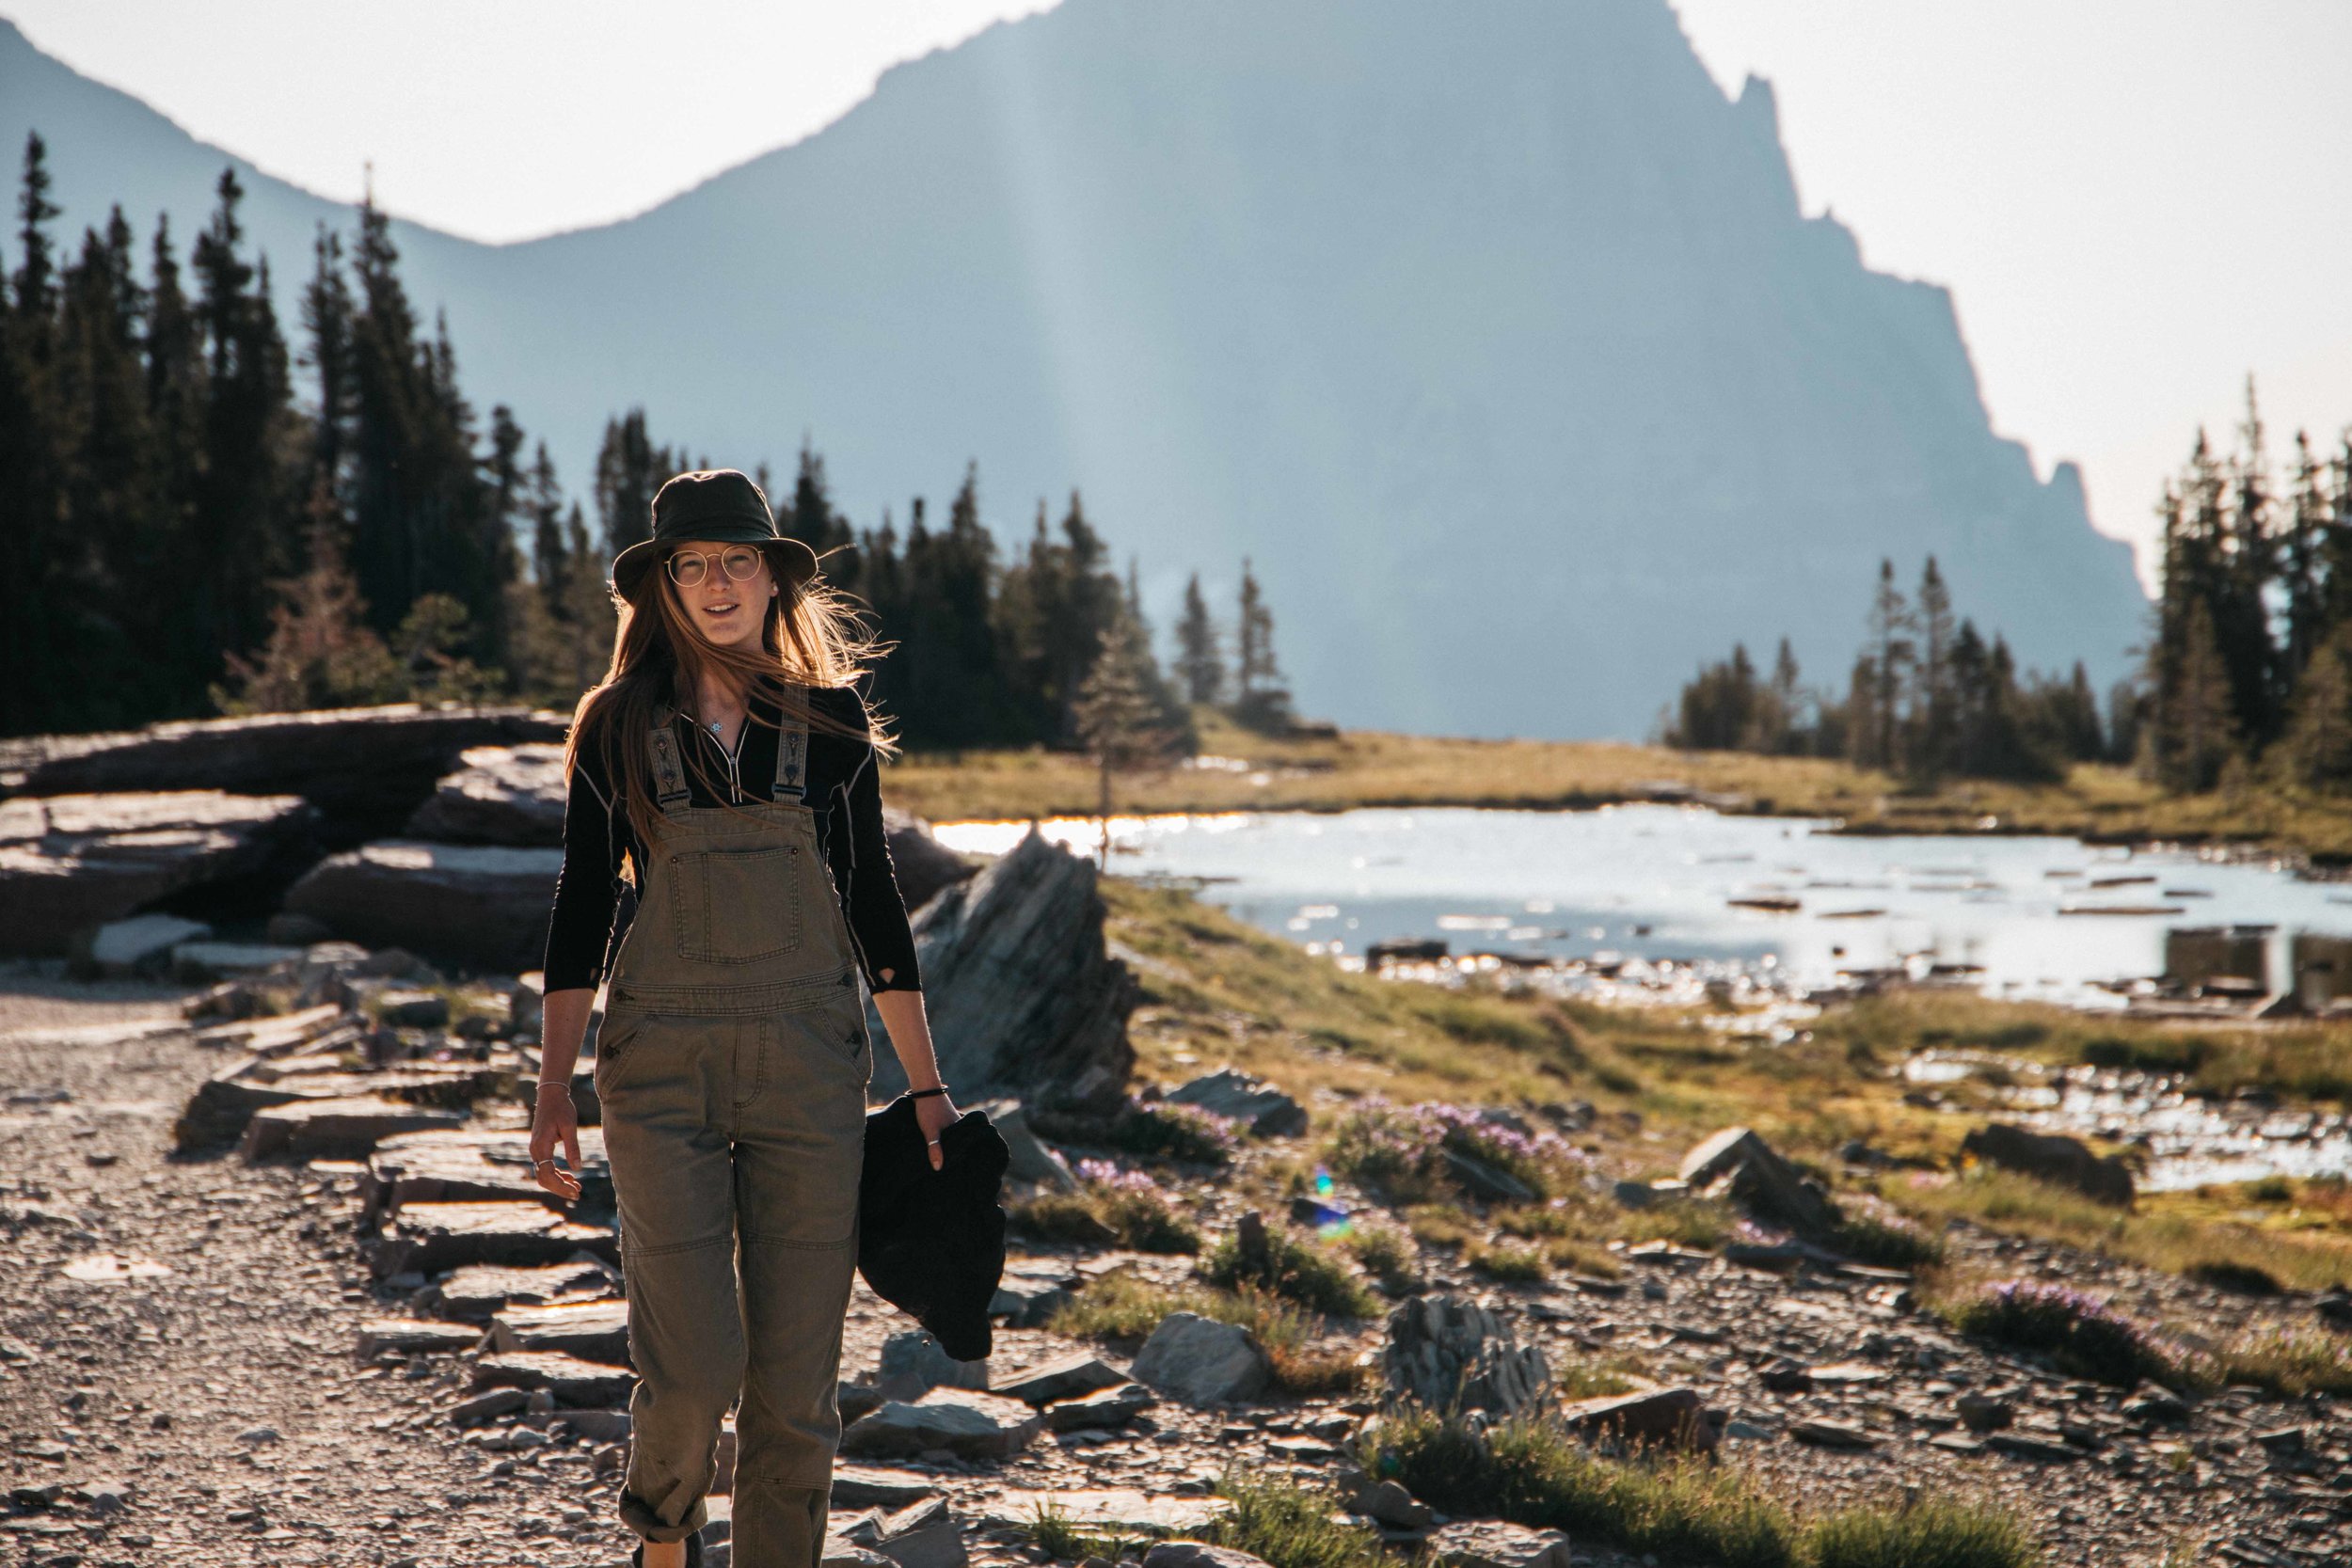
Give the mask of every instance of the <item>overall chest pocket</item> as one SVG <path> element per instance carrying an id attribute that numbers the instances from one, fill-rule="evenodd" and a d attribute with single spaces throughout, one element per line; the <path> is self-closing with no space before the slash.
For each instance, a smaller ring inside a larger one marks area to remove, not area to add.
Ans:
<path id="1" fill-rule="evenodd" d="M 801 944 L 803 921 L 801 848 L 788 844 L 753 847 L 703 849 L 674 855 L 673 914 L 680 957 L 699 962 L 747 963 L 788 955 Z"/>

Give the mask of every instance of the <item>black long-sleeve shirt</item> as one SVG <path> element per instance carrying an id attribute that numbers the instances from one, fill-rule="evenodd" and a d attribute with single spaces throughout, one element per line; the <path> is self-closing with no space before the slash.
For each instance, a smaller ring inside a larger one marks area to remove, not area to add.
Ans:
<path id="1" fill-rule="evenodd" d="M 889 855 L 881 807 L 877 761 L 870 742 L 810 727 L 803 799 L 814 811 L 816 830 L 868 987 L 875 991 L 921 989 L 914 941 Z M 599 757 L 583 748 L 570 782 L 564 824 L 564 853 L 544 958 L 546 990 L 592 988 L 601 979 L 627 927 L 620 912 L 622 855 L 635 849 L 634 863 L 644 865 L 645 857 Z M 681 751 L 700 746 L 707 769 L 734 799 L 727 801 L 713 794 L 695 767 L 685 769 L 692 806 L 708 807 L 767 799 L 774 778 L 778 739 L 776 706 L 755 692 L 752 705 L 771 722 L 747 720 L 733 767 L 715 736 L 682 718 L 675 721 Z M 867 709 L 853 688 L 812 689 L 813 705 L 854 727 L 869 728 Z"/>

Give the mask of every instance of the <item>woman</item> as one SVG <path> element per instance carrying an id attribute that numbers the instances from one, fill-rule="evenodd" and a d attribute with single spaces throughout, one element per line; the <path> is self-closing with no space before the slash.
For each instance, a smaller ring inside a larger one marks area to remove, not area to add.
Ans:
<path id="1" fill-rule="evenodd" d="M 580 1154 L 569 1083 L 612 934 L 619 882 L 634 883 L 638 906 L 612 958 L 594 1072 L 618 1206 L 632 1354 L 639 1375 L 620 1510 L 645 1568 L 695 1563 L 723 1416 L 740 1394 L 731 1541 L 739 1568 L 814 1568 L 821 1553 L 839 1418 L 834 1395 L 854 1243 L 869 1053 L 856 975 L 862 971 L 908 1077 L 931 1165 L 941 1164 L 940 1132 L 956 1119 L 930 1040 L 911 933 L 886 850 L 876 775 L 878 755 L 892 751 L 849 682 L 874 653 L 803 543 L 780 536 L 763 493 L 739 471 L 677 474 L 654 499 L 652 537 L 621 552 L 612 570 L 620 621 L 607 678 L 581 699 L 569 739 L 564 856 L 547 943 L 544 1044 L 531 1150 L 542 1186 L 573 1199 Z"/>

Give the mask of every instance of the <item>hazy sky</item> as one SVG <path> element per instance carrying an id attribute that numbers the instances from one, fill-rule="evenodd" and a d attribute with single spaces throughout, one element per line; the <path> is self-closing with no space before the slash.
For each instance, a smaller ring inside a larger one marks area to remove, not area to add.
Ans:
<path id="1" fill-rule="evenodd" d="M 1951 286 L 1997 430 L 2026 441 L 2042 474 L 2060 457 L 2083 463 L 2098 526 L 2144 544 L 2155 494 L 2201 421 L 2226 433 L 2252 372 L 2280 447 L 2299 423 L 2332 446 L 2352 404 L 2352 0 L 1674 0 L 1702 57 L 1729 91 L 1751 71 L 1773 81 L 1804 209 L 1832 209 L 1856 231 L 1871 266 Z M 1041 0 L 0 0 L 37 45 L 160 108 L 196 135 L 322 194 L 355 198 L 371 160 L 379 201 L 400 214 L 487 241 L 529 236 L 635 213 L 731 164 L 816 131 L 863 96 L 886 65 L 960 40 L 994 20 L 1045 8 Z"/>

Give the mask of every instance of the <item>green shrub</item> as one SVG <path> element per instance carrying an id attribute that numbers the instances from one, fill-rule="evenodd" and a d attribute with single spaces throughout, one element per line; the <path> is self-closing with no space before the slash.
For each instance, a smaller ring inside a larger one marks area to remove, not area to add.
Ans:
<path id="1" fill-rule="evenodd" d="M 1727 1206 L 1715 1200 L 1684 1196 L 1652 1204 L 1646 1208 L 1629 1212 L 1621 1223 L 1621 1237 L 1629 1242 L 1664 1241 L 1678 1245 L 1708 1251 L 1719 1249 L 1738 1226 L 1737 1217 Z"/>
<path id="2" fill-rule="evenodd" d="M 1379 1310 L 1379 1306 L 1340 1252 L 1302 1237 L 1285 1226 L 1268 1225 L 1263 1229 L 1263 1246 L 1245 1243 L 1246 1228 L 1239 1228 L 1221 1239 L 1200 1265 L 1200 1275 L 1210 1282 L 1232 1290 L 1250 1285 L 1322 1314 L 1363 1318 Z"/>
<path id="3" fill-rule="evenodd" d="M 2144 1377 L 2163 1382 L 2177 1381 L 2181 1370 L 2176 1357 L 2142 1325 L 2108 1308 L 2103 1301 L 2066 1287 L 2015 1280 L 1995 1285 L 1946 1309 L 1949 1323 L 1960 1333 L 2017 1348 L 2048 1353 L 2063 1370 L 2126 1388 Z"/>
<path id="4" fill-rule="evenodd" d="M 1386 1216 L 1356 1215 L 1337 1239 L 1381 1289 L 1392 1295 L 1406 1295 L 1419 1290 L 1425 1283 L 1415 1241 L 1406 1229 Z"/>
<path id="5" fill-rule="evenodd" d="M 1132 1103 L 1112 1124 L 1108 1133 L 1113 1146 L 1133 1154 L 1210 1165 L 1227 1164 L 1240 1141 L 1240 1126 L 1233 1120 L 1194 1106 L 1164 1102 Z"/>
<path id="6" fill-rule="evenodd" d="M 1518 1284 L 1539 1284 L 1549 1276 L 1549 1266 L 1544 1253 L 1534 1247 L 1501 1243 L 1490 1243 L 1473 1248 L 1467 1259 L 1473 1269 L 1499 1282 Z"/>
<path id="7" fill-rule="evenodd" d="M 1947 1256 L 1944 1239 L 1899 1218 L 1850 1211 L 1842 1218 L 1833 1242 L 1836 1248 L 1856 1262 L 1888 1268 L 1915 1268 L 1941 1264 Z"/>
<path id="8" fill-rule="evenodd" d="M 2324 1331 L 2270 1331 L 2244 1338 L 2213 1355 L 2208 1375 L 2217 1383 L 2251 1385 L 2282 1396 L 2297 1398 L 2315 1393 L 2338 1396 L 2352 1394 L 2352 1344 Z"/>
<path id="9" fill-rule="evenodd" d="M 1998 1508 L 1950 1497 L 1925 1497 L 1901 1503 L 1862 1505 L 1841 1509 L 1808 1525 L 1802 1539 L 1803 1556 L 1811 1568 L 2027 1568 L 2042 1561 L 2042 1553 L 2017 1517 Z"/>
<path id="10" fill-rule="evenodd" d="M 1278 1568 L 1387 1568 L 1389 1561 L 1375 1528 L 1341 1522 L 1338 1499 L 1329 1493 L 1284 1481 L 1258 1479 L 1237 1469 L 1228 1471 L 1216 1489 L 1232 1503 L 1232 1511 L 1197 1534 L 1210 1543 L 1248 1553 Z"/>

